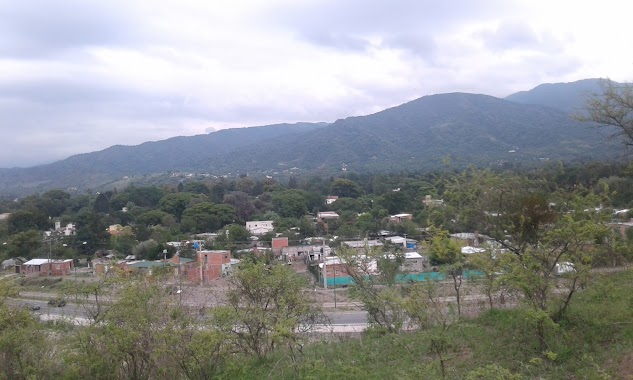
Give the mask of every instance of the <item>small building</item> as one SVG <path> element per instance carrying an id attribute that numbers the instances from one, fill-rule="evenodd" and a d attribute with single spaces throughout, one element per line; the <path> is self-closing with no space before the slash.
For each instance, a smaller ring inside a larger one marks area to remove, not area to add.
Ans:
<path id="1" fill-rule="evenodd" d="M 196 270 L 187 271 L 187 276 L 188 280 L 202 284 L 209 284 L 211 281 L 216 280 L 231 274 L 233 267 L 232 263 L 231 252 L 227 250 L 204 250 L 196 252 L 196 260 L 195 264 Z"/>
<path id="2" fill-rule="evenodd" d="M 112 236 L 117 236 L 132 235 L 132 231 L 131 227 L 127 226 L 122 226 L 119 224 L 113 224 L 115 225 L 110 225 L 107 230 L 108 233 Z"/>
<path id="3" fill-rule="evenodd" d="M 422 255 L 416 252 L 405 252 L 404 257 L 404 262 L 400 268 L 400 271 L 404 273 L 421 273 L 425 271 L 429 267 L 430 263 L 428 258 L 426 255 Z"/>
<path id="4" fill-rule="evenodd" d="M 344 261 L 334 255 L 333 257 L 326 257 L 323 263 L 319 263 L 319 276 L 321 285 L 327 284 L 328 287 L 344 285 L 349 285 L 351 282 L 351 278 L 348 272 L 348 266 Z"/>
<path id="5" fill-rule="evenodd" d="M 278 256 L 282 254 L 283 247 L 284 248 L 290 247 L 289 246 L 289 242 L 288 237 L 277 237 L 272 239 L 271 245 L 273 253 Z"/>
<path id="6" fill-rule="evenodd" d="M 489 243 L 493 241 L 493 239 L 485 235 L 475 232 L 473 233 L 455 233 L 450 235 L 451 239 L 457 242 L 462 246 L 480 247 L 482 244 Z"/>
<path id="7" fill-rule="evenodd" d="M 406 213 L 400 213 L 402 214 L 397 214 L 390 216 L 389 221 L 393 223 L 401 223 L 406 220 L 412 220 L 413 216 L 412 214 Z"/>
<path id="8" fill-rule="evenodd" d="M 19 267 L 24 263 L 28 261 L 25 258 L 21 257 L 15 257 L 3 261 L 0 265 L 2 270 L 15 270 L 17 274 L 18 272 L 19 274 Z"/>
<path id="9" fill-rule="evenodd" d="M 246 221 L 246 229 L 253 235 L 257 236 L 266 234 L 274 231 L 274 225 L 273 227 L 274 222 L 269 220 L 270 221 Z"/>
<path id="10" fill-rule="evenodd" d="M 129 271 L 134 271 L 148 275 L 151 275 L 155 269 L 162 268 L 166 267 L 170 265 L 170 263 L 165 261 L 147 261 L 143 260 L 141 261 L 137 261 L 128 263 L 127 266 Z"/>
<path id="11" fill-rule="evenodd" d="M 384 239 L 385 241 L 395 245 L 402 245 L 403 248 L 408 249 L 416 249 L 417 247 L 417 241 L 413 239 L 408 239 L 404 237 L 396 236 L 392 236 L 390 237 L 385 237 Z"/>
<path id="12" fill-rule="evenodd" d="M 307 245 L 303 245 L 299 246 L 289 246 L 283 247 L 280 253 L 281 258 L 286 261 L 290 261 L 303 260 L 307 256 L 314 251 L 314 247 Z"/>
<path id="13" fill-rule="evenodd" d="M 49 274 L 52 276 L 57 276 L 70 275 L 74 267 L 74 262 L 72 259 L 60 260 L 38 259 L 31 259 L 20 266 L 20 274 L 28 276 L 48 276 Z"/>
<path id="14" fill-rule="evenodd" d="M 326 199 L 326 205 L 330 205 L 335 202 L 338 198 L 338 196 L 327 196 Z"/>
<path id="15" fill-rule="evenodd" d="M 372 240 L 364 239 L 366 240 L 352 241 L 343 241 L 341 244 L 350 248 L 359 249 L 363 249 L 366 247 L 381 247 L 385 245 L 379 240 Z"/>
<path id="16" fill-rule="evenodd" d="M 337 212 L 330 211 L 327 211 L 323 212 L 318 212 L 317 215 L 317 219 L 321 221 L 331 220 L 335 220 L 339 218 L 339 214 L 335 213 Z"/>
<path id="17" fill-rule="evenodd" d="M 426 195 L 424 198 L 423 203 L 427 208 L 439 206 L 443 206 L 444 205 L 444 201 L 441 199 L 432 199 L 431 195 Z"/>

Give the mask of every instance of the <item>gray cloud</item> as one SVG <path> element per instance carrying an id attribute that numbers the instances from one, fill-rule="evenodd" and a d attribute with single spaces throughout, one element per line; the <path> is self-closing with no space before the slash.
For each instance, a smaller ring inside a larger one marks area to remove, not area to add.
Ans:
<path id="1" fill-rule="evenodd" d="M 310 42 L 327 44 L 331 42 L 337 42 L 345 36 L 356 39 L 360 36 L 385 36 L 389 39 L 396 41 L 406 38 L 411 41 L 417 38 L 429 40 L 426 36 L 453 29 L 468 20 L 486 19 L 512 7 L 507 2 L 496 0 L 452 0 L 439 2 L 434 0 L 421 0 L 417 1 L 397 0 L 386 2 L 369 2 L 362 0 L 352 0 L 346 1 L 326 0 L 308 4 L 298 3 L 279 9 L 273 9 L 269 17 L 276 23 L 286 26 Z M 340 39 L 314 39 L 313 35 L 338 35 Z M 330 46 L 349 47 L 344 44 L 335 44 Z"/>
<path id="2" fill-rule="evenodd" d="M 103 149 L 116 144 L 130 145 L 181 135 L 208 133 L 221 128 L 304 121 L 327 121 L 374 112 L 432 93 L 467 91 L 502 96 L 546 82 L 575 80 L 589 66 L 580 53 L 594 50 L 577 48 L 570 54 L 573 37 L 549 29 L 558 27 L 560 18 L 551 17 L 557 24 L 537 24 L 521 10 L 531 7 L 532 17 L 542 11 L 530 1 L 476 0 L 396 0 L 388 2 L 357 0 L 310 0 L 295 2 L 271 0 L 257 4 L 237 0 L 229 5 L 201 0 L 188 0 L 181 3 L 112 0 L 0 1 L 0 139 L 5 143 L 0 152 L 0 167 L 27 166 L 61 159 L 73 154 Z M 584 77 L 609 75 L 602 72 Z M 568 12 L 562 5 L 558 12 Z"/>
<path id="3" fill-rule="evenodd" d="M 502 23 L 494 30 L 488 30 L 482 31 L 479 35 L 491 50 L 498 51 L 513 49 L 522 49 L 552 52 L 562 49 L 563 44 L 550 34 L 546 33 L 542 35 L 537 34 L 525 21 L 507 21 Z"/>
<path id="4" fill-rule="evenodd" d="M 6 1 L 0 3 L 0 17 L 3 21 L 0 25 L 0 56 L 19 57 L 39 57 L 55 54 L 59 54 L 69 50 L 86 46 L 98 46 L 120 44 L 129 44 L 139 38 L 139 31 L 135 26 L 131 16 L 132 11 L 131 7 L 122 7 L 114 1 L 110 2 L 83 0 L 62 0 L 58 1 Z"/>

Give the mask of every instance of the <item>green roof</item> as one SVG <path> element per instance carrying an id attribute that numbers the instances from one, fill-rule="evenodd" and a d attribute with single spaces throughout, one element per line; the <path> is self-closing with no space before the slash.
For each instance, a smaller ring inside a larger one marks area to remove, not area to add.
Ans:
<path id="1" fill-rule="evenodd" d="M 147 268 L 162 267 L 170 264 L 160 261 L 142 261 L 135 263 L 129 264 L 129 267 L 138 268 Z"/>

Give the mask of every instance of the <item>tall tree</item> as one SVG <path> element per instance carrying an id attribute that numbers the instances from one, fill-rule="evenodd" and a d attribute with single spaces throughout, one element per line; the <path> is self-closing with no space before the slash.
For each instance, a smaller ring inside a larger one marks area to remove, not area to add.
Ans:
<path id="1" fill-rule="evenodd" d="M 601 80 L 601 93 L 595 94 L 589 98 L 586 104 L 586 114 L 578 116 L 578 120 L 594 122 L 604 126 L 610 126 L 613 131 L 612 136 L 622 139 L 623 144 L 628 147 L 633 146 L 633 83 L 618 83 L 608 79 Z"/>
<path id="2" fill-rule="evenodd" d="M 268 266 L 262 262 L 244 262 L 237 273 L 230 278 L 230 286 L 227 305 L 216 308 L 213 312 L 215 323 L 232 338 L 230 342 L 237 350 L 260 358 L 281 347 L 287 348 L 293 358 L 297 355 L 306 333 L 312 331 L 319 325 L 328 323 L 327 319 L 318 306 L 306 298 L 302 290 L 305 285 L 303 278 L 299 276 L 290 268 L 284 265 L 276 265 Z"/>

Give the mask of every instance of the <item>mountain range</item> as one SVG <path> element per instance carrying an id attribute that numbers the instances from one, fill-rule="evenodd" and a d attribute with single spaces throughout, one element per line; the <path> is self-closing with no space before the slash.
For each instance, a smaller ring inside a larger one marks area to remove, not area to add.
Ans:
<path id="1" fill-rule="evenodd" d="M 575 121 L 569 115 L 581 111 L 587 95 L 599 92 L 599 79 L 589 79 L 571 83 L 543 84 L 531 90 L 515 93 L 503 99 L 481 94 L 453 93 L 426 96 L 371 115 L 345 118 L 331 123 L 301 123 L 221 130 L 204 135 L 174 138 L 132 146 L 114 146 L 98 152 L 76 155 L 54 163 L 28 168 L 0 169 L 0 194 L 25 194 L 56 188 L 96 189 L 125 177 L 135 177 L 174 172 L 200 172 L 214 175 L 270 173 L 287 170 L 328 173 L 340 172 L 343 167 L 356 172 L 370 171 L 433 170 L 441 167 L 447 158 L 459 168 L 467 165 L 488 166 L 516 163 L 535 165 L 548 160 L 572 162 L 614 159 L 621 150 L 617 142 L 607 139 L 608 131 Z"/>

